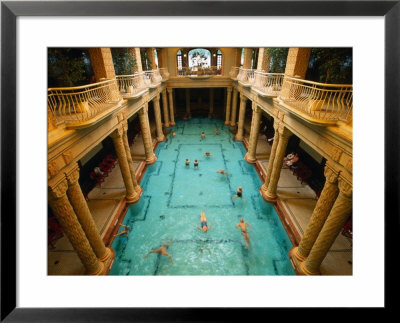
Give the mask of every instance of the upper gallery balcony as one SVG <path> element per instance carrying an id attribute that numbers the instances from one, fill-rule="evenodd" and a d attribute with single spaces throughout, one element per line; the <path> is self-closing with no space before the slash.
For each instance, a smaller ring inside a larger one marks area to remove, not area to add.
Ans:
<path id="1" fill-rule="evenodd" d="M 167 69 L 168 68 L 159 68 L 159 71 L 162 78 L 162 82 L 167 81 L 169 79 L 169 75 L 170 75 Z"/>
<path id="2" fill-rule="evenodd" d="M 237 75 L 236 80 L 243 86 L 248 87 L 252 85 L 254 81 L 255 76 L 254 72 L 256 71 L 253 69 L 249 69 L 239 68 L 239 71 Z"/>
<path id="3" fill-rule="evenodd" d="M 278 99 L 281 105 L 290 109 L 290 110 L 309 122 L 320 125 L 325 125 L 334 124 L 338 121 L 342 121 L 348 124 L 352 119 L 352 101 L 353 93 L 351 84 L 327 84 L 314 82 L 291 77 L 285 77 L 283 83 Z"/>
<path id="4" fill-rule="evenodd" d="M 254 77 L 251 81 L 252 90 L 262 96 L 267 97 L 274 97 L 278 96 L 281 90 L 284 77 L 284 73 L 265 73 L 261 71 L 254 71 Z"/>
<path id="5" fill-rule="evenodd" d="M 147 83 L 150 88 L 155 88 L 159 86 L 163 80 L 163 79 L 158 68 L 154 70 L 150 70 L 144 71 L 145 75 L 147 79 Z"/>
<path id="6" fill-rule="evenodd" d="M 222 69 L 217 67 L 218 66 L 212 66 L 208 67 L 190 67 L 192 68 L 184 67 L 178 70 L 178 76 L 181 77 L 187 77 L 193 79 L 197 79 L 197 80 L 210 78 L 211 77 L 218 76 L 222 75 Z"/>
<path id="7" fill-rule="evenodd" d="M 51 113 L 56 125 L 64 123 L 70 127 L 80 128 L 89 126 L 102 119 L 117 107 L 122 104 L 123 99 L 118 89 L 118 85 L 116 79 L 109 79 L 97 83 L 75 87 L 48 88 L 48 112 Z"/>
<path id="8" fill-rule="evenodd" d="M 148 88 L 151 81 L 146 75 L 144 71 L 139 73 L 136 73 L 132 75 L 117 75 L 116 77 L 118 84 L 118 88 L 121 94 L 124 99 L 132 99 L 140 97 L 144 93 L 148 91 Z"/>

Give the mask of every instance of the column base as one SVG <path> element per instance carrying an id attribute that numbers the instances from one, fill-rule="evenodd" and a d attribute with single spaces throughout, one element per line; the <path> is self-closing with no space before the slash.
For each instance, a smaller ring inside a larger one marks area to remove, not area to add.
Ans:
<path id="1" fill-rule="evenodd" d="M 150 159 L 145 161 L 146 164 L 149 165 L 154 164 L 156 162 L 157 158 L 157 157 L 154 153 L 153 155 Z"/>
<path id="2" fill-rule="evenodd" d="M 237 125 L 235 123 L 231 122 L 230 125 L 231 127 L 235 127 Z"/>
<path id="3" fill-rule="evenodd" d="M 170 124 L 168 123 L 164 123 L 164 128 L 169 128 L 170 126 Z"/>
<path id="4" fill-rule="evenodd" d="M 100 258 L 99 259 L 98 257 L 99 261 L 103 262 L 107 261 L 112 255 L 112 252 L 110 248 L 106 247 L 106 253 Z"/>
<path id="5" fill-rule="evenodd" d="M 102 274 L 103 275 L 108 275 L 109 272 L 111 268 L 115 258 L 115 251 L 113 249 L 109 248 L 108 247 L 109 251 L 110 249 L 111 255 L 105 262 L 104 260 L 104 268 Z"/>
<path id="6" fill-rule="evenodd" d="M 99 276 L 103 274 L 104 268 L 104 263 L 99 261 L 99 266 L 98 268 L 95 272 L 91 273 L 87 273 L 87 275 L 94 276 Z"/>
<path id="7" fill-rule="evenodd" d="M 307 269 L 305 265 L 306 262 L 301 262 L 299 266 L 299 270 L 300 274 L 310 276 L 315 276 L 320 275 L 322 274 L 318 271 L 319 272 L 312 272 Z"/>
<path id="8" fill-rule="evenodd" d="M 247 162 L 251 164 L 255 164 L 257 160 L 255 159 L 257 158 L 254 158 L 250 157 L 248 151 L 244 156 L 244 158 Z"/>
<path id="9" fill-rule="evenodd" d="M 157 138 L 157 140 L 158 142 L 162 142 L 166 140 L 166 139 L 165 135 L 161 135 L 163 136 Z"/>
<path id="10" fill-rule="evenodd" d="M 277 199 L 277 196 L 271 196 L 268 192 L 264 185 L 262 185 L 259 190 L 260 190 L 260 193 L 264 200 L 271 203 L 276 203 Z"/>
<path id="11" fill-rule="evenodd" d="M 225 121 L 224 124 L 226 126 L 230 126 L 230 122 L 229 121 Z"/>
<path id="12" fill-rule="evenodd" d="M 170 122 L 170 127 L 176 126 L 176 123 L 174 122 Z"/>
<path id="13" fill-rule="evenodd" d="M 238 141 L 243 142 L 243 137 L 238 137 L 236 134 L 234 138 L 237 142 Z"/>
<path id="14" fill-rule="evenodd" d="M 129 197 L 124 198 L 126 199 L 126 203 L 131 204 L 138 202 L 141 197 L 143 190 L 138 184 L 139 189 L 136 189 L 135 187 L 135 191 L 137 194 L 132 197 L 128 198 Z"/>
<path id="15" fill-rule="evenodd" d="M 289 252 L 289 257 L 291 258 L 295 258 L 298 262 L 302 262 L 306 260 L 306 257 L 305 257 L 299 253 L 298 248 L 298 246 L 294 246 L 296 247 L 291 248 Z"/>

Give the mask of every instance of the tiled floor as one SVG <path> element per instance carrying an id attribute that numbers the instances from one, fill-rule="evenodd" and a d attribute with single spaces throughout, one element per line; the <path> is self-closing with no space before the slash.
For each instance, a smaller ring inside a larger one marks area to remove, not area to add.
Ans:
<path id="1" fill-rule="evenodd" d="M 300 237 L 303 235 L 317 200 L 314 192 L 308 185 L 300 183 L 290 170 L 286 169 L 282 169 L 277 192 L 282 204 L 294 227 Z M 110 174 L 102 184 L 101 187 L 95 187 L 89 194 L 88 206 L 93 216 L 101 235 L 104 236 L 105 232 L 119 205 L 124 196 L 124 186 L 118 163 Z M 55 242 L 55 249 L 48 251 L 48 275 L 80 275 L 84 274 L 84 268 L 67 238 L 65 236 Z M 351 239 L 344 237 L 340 233 L 321 266 L 321 273 L 324 275 L 352 275 L 352 246 Z M 263 137 L 260 137 L 257 148 L 257 156 L 263 169 L 267 170 L 270 146 Z M 143 158 L 142 143 L 141 138 L 137 137 L 134 142 L 131 149 L 134 162 L 135 169 L 138 170 Z"/>

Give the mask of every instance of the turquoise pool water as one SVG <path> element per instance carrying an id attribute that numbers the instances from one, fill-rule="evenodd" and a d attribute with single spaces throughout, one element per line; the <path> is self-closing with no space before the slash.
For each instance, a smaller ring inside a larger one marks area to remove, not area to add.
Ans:
<path id="1" fill-rule="evenodd" d="M 116 252 L 116 258 L 109 274 L 114 275 L 295 275 L 288 256 L 288 252 L 292 245 L 272 204 L 265 202 L 258 191 L 262 184 L 253 166 L 247 163 L 243 157 L 246 152 L 241 142 L 235 142 L 232 135 L 222 121 L 205 118 L 194 118 L 187 121 L 178 121 L 175 129 L 176 137 L 168 136 L 168 142 L 159 143 L 156 153 L 158 158 L 155 164 L 149 166 L 142 180 L 143 194 L 139 202 L 130 206 L 122 223 L 131 227 L 128 237 L 119 236 L 114 239 L 112 247 Z M 175 264 L 171 264 L 167 256 L 154 253 L 144 258 L 150 250 L 160 247 L 165 238 L 174 239 L 168 250 Z M 239 229 L 234 228 L 241 218 L 251 225 L 250 236 L 250 248 L 247 248 Z M 206 233 L 197 229 L 196 225 L 200 226 L 200 212 L 204 208 L 208 224 L 214 226 Z M 232 200 L 238 186 L 243 186 L 243 199 Z M 228 172 L 228 176 L 217 173 L 220 168 Z M 192 162 L 199 159 L 199 168 L 195 169 Z M 190 167 L 184 165 L 186 157 L 191 161 Z M 203 130 L 207 137 L 202 140 L 199 135 Z M 215 127 L 219 129 L 220 135 L 214 135 Z M 204 157 L 205 152 L 210 152 L 212 157 Z"/>

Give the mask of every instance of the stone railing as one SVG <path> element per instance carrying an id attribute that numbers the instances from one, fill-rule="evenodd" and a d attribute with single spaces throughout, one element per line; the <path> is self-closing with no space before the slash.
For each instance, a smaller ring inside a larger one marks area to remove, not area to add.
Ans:
<path id="1" fill-rule="evenodd" d="M 155 69 L 157 70 L 152 70 L 144 71 L 145 74 L 147 79 L 149 82 L 149 87 L 155 87 L 159 86 L 162 81 L 162 77 L 160 73 L 159 69 Z"/>
<path id="2" fill-rule="evenodd" d="M 234 80 L 236 80 L 239 72 L 239 69 L 241 68 L 237 67 L 232 67 L 230 73 L 229 72 L 230 77 Z"/>
<path id="3" fill-rule="evenodd" d="M 337 121 L 342 121 L 347 122 L 351 120 L 352 116 L 352 98 L 353 96 L 352 85 L 334 84 L 328 84 L 313 82 L 291 77 L 285 77 L 283 83 L 281 91 L 278 98 L 285 106 L 292 108 L 307 116 L 310 121 L 326 123 L 333 123 Z"/>
<path id="4" fill-rule="evenodd" d="M 266 73 L 259 71 L 254 71 L 254 80 L 252 86 L 252 90 L 254 90 L 263 96 L 278 96 L 280 91 L 281 91 L 284 75 L 283 73 Z"/>
<path id="5" fill-rule="evenodd" d="M 118 85 L 116 79 L 109 79 L 97 83 L 76 87 L 52 88 L 48 88 L 48 112 L 53 115 L 56 124 L 64 123 L 68 125 L 86 125 L 94 122 L 119 105 L 122 101 L 122 97 L 118 89 Z"/>
<path id="6" fill-rule="evenodd" d="M 237 79 L 241 85 L 246 86 L 250 86 L 253 84 L 255 76 L 254 72 L 256 71 L 252 69 L 248 69 L 240 68 L 237 77 Z"/>
<path id="7" fill-rule="evenodd" d="M 217 66 L 209 66 L 211 67 L 206 67 L 202 68 L 198 67 L 190 67 L 192 68 L 184 67 L 178 70 L 177 75 L 179 76 L 194 77 L 194 76 L 201 77 L 208 77 L 213 76 L 222 75 L 222 68 L 218 68 Z"/>
<path id="8" fill-rule="evenodd" d="M 139 96 L 146 91 L 148 87 L 150 82 L 147 78 L 144 72 L 139 72 L 141 73 L 136 73 L 132 75 L 117 75 L 116 78 L 118 83 L 118 87 L 121 94 L 123 98 L 134 98 Z"/>
<path id="9" fill-rule="evenodd" d="M 162 81 L 164 81 L 168 80 L 170 74 L 169 73 L 167 69 L 168 68 L 159 68 L 160 74 L 162 78 Z"/>

